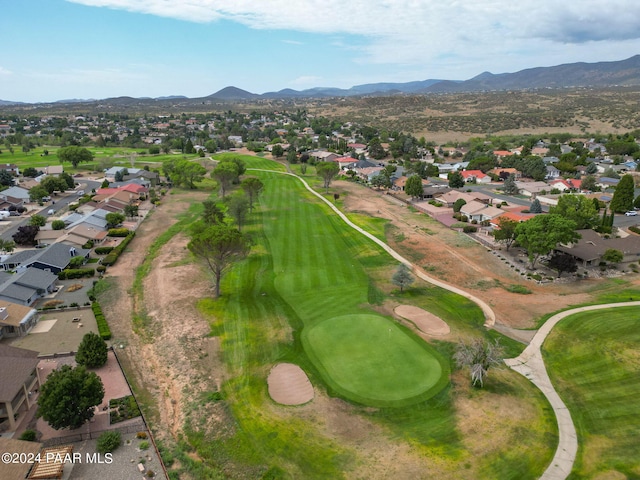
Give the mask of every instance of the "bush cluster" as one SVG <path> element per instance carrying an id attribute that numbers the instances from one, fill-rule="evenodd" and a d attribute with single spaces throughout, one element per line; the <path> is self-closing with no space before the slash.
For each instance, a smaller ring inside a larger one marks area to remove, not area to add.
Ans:
<path id="1" fill-rule="evenodd" d="M 112 228 L 108 230 L 108 236 L 115 237 L 125 237 L 130 233 L 129 229 L 125 228 Z"/>
<path id="2" fill-rule="evenodd" d="M 465 225 L 463 228 L 463 232 L 466 233 L 473 233 L 477 232 L 477 227 L 474 225 Z"/>
<path id="3" fill-rule="evenodd" d="M 635 234 L 640 234 L 640 228 L 636 226 L 631 226 L 627 228 L 632 232 L 637 233 Z"/>
<path id="4" fill-rule="evenodd" d="M 83 268 L 79 269 L 69 269 L 63 270 L 58 273 L 58 278 L 61 280 L 81 278 L 86 277 L 90 277 L 94 276 L 95 272 L 94 268 Z"/>
<path id="5" fill-rule="evenodd" d="M 102 265 L 108 266 L 112 266 L 117 260 L 119 256 L 124 250 L 129 243 L 133 238 L 135 236 L 135 232 L 129 232 L 121 243 L 117 246 L 108 254 L 102 259 Z"/>
<path id="6" fill-rule="evenodd" d="M 107 431 L 100 435 L 97 441 L 97 452 L 103 454 L 112 452 L 121 445 L 121 436 L 120 432 L 116 431 Z"/>
<path id="7" fill-rule="evenodd" d="M 109 253 L 115 248 L 111 246 L 103 246 L 101 247 L 96 247 L 95 250 L 94 250 L 97 255 L 104 255 Z"/>
<path id="8" fill-rule="evenodd" d="M 96 319 L 98 329 L 100 337 L 104 340 L 109 340 L 112 335 L 109 327 L 105 317 L 98 302 L 94 300 L 91 305 L 92 310 Z"/>

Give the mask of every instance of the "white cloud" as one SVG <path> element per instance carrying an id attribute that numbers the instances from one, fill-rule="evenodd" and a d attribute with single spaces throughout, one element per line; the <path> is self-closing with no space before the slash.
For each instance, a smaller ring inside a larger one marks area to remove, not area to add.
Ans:
<path id="1" fill-rule="evenodd" d="M 640 39 L 640 31 L 635 24 L 640 15 L 640 3 L 635 0 L 576 0 L 572 2 L 559 2 L 552 0 L 397 0 L 296 0 L 180 0 L 67 0 L 84 5 L 113 8 L 200 23 L 224 19 L 242 24 L 252 29 L 299 31 L 314 33 L 344 35 L 343 43 L 362 64 L 424 65 L 437 64 L 439 72 L 446 73 L 470 64 L 483 65 L 487 68 L 498 68 L 502 64 L 509 65 L 504 71 L 531 66 L 531 55 L 538 59 L 553 58 L 560 52 L 574 51 L 575 58 L 561 57 L 568 61 L 576 61 L 593 51 L 594 43 L 605 43 L 610 46 L 606 59 L 620 59 L 625 57 L 621 50 L 610 47 L 621 41 Z M 521 65 L 516 62 L 526 53 L 530 57 Z M 627 56 L 637 53 L 631 50 Z"/>
<path id="2" fill-rule="evenodd" d="M 283 43 L 294 45 L 304 45 L 304 43 L 299 41 L 291 40 L 282 40 Z"/>
<path id="3" fill-rule="evenodd" d="M 13 72 L 1 66 L 0 67 L 0 75 L 6 75 L 4 76 L 12 75 L 13 73 Z"/>
<path id="4" fill-rule="evenodd" d="M 319 76 L 308 75 L 306 76 L 300 76 L 289 82 L 289 85 L 298 88 L 310 88 L 318 86 L 318 84 L 322 82 L 323 78 Z"/>

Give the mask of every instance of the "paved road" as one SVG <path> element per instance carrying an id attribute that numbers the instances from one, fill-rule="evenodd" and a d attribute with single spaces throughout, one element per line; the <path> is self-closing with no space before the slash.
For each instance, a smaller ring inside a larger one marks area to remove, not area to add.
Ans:
<path id="1" fill-rule="evenodd" d="M 573 467 L 578 447 L 577 434 L 569 411 L 555 390 L 551 382 L 542 358 L 541 347 L 547 336 L 557 323 L 568 316 L 581 312 L 628 306 L 640 306 L 640 301 L 598 305 L 577 308 L 561 312 L 548 319 L 543 326 L 539 329 L 521 355 L 512 359 L 505 359 L 505 363 L 514 370 L 522 374 L 538 387 L 550 402 L 557 419 L 559 434 L 559 442 L 553 460 L 541 477 L 541 480 L 565 480 L 569 475 Z"/>

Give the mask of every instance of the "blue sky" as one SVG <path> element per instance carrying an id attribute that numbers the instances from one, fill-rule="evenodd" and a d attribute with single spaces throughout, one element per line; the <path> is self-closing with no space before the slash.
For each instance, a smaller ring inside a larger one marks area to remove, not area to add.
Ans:
<path id="1" fill-rule="evenodd" d="M 96 99 L 118 96 L 151 97 L 174 95 L 205 96 L 231 85 L 256 93 L 292 88 L 301 89 L 322 86 L 346 88 L 363 83 L 415 81 L 433 78 L 465 80 L 486 71 L 500 73 L 580 61 L 591 62 L 621 60 L 640 53 L 640 31 L 636 24 L 640 16 L 640 3 L 636 0 L 574 0 L 570 3 L 547 0 L 317 0 L 7 0 L 0 9 L 0 30 L 4 41 L 0 61 L 0 100 L 44 102 L 75 98 Z"/>

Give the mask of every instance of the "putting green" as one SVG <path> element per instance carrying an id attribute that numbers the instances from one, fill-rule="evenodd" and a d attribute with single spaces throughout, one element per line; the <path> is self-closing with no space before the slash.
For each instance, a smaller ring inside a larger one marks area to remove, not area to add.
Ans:
<path id="1" fill-rule="evenodd" d="M 349 399 L 371 406 L 403 406 L 426 400 L 440 391 L 448 382 L 448 366 L 438 353 L 422 340 L 413 336 L 393 322 L 381 316 L 370 314 L 353 314 L 326 319 L 303 331 L 302 338 L 306 350 L 326 381 L 335 391 Z"/>

